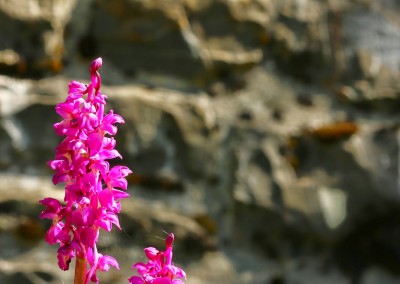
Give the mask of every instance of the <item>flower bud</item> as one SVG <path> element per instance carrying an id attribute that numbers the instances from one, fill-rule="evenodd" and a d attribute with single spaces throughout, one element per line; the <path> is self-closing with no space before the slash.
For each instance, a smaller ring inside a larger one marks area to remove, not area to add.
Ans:
<path id="1" fill-rule="evenodd" d="M 90 71 L 93 73 L 94 73 L 100 69 L 102 65 L 102 58 L 100 57 L 96 59 L 91 63 L 90 67 Z"/>
<path id="2" fill-rule="evenodd" d="M 166 245 L 166 247 L 172 247 L 173 245 L 174 239 L 174 235 L 173 233 L 169 233 L 165 241 Z"/>

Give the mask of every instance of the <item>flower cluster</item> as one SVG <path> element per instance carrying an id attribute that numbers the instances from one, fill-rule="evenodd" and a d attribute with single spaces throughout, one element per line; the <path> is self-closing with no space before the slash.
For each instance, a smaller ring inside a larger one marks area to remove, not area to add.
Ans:
<path id="1" fill-rule="evenodd" d="M 41 218 L 53 219 L 53 222 L 45 238 L 49 244 L 60 243 L 57 256 L 60 269 L 67 270 L 72 258 L 76 257 L 85 260 L 89 267 L 85 268 L 85 282 L 92 281 L 98 283 L 96 272 L 98 270 L 106 271 L 112 266 L 119 269 L 117 261 L 110 256 L 104 256 L 97 251 L 96 243 L 98 239 L 100 227 L 110 232 L 113 224 L 120 229 L 119 220 L 117 215 L 121 209 L 119 200 L 130 196 L 124 191 L 127 187 L 126 176 L 132 172 L 126 166 L 117 166 L 111 167 L 107 160 L 121 156 L 115 148 L 116 142 L 113 137 L 117 131 L 116 123 L 124 123 L 123 118 L 111 111 L 105 114 L 106 96 L 100 92 L 101 78 L 98 71 L 102 64 L 102 59 L 98 58 L 90 65 L 91 83 L 86 85 L 73 80 L 69 85 L 68 97 L 65 102 L 59 103 L 56 107 L 56 112 L 64 119 L 60 122 L 53 125 L 57 134 L 65 137 L 56 150 L 56 158 L 48 163 L 55 172 L 53 179 L 54 185 L 65 181 L 65 190 L 64 205 L 54 198 L 46 198 L 40 201 L 46 208 L 41 214 Z"/>
<path id="2" fill-rule="evenodd" d="M 173 253 L 172 252 L 173 248 L 174 236 L 172 233 L 169 233 L 165 241 L 166 245 L 166 249 L 164 252 L 160 251 L 153 247 L 149 247 L 144 249 L 144 251 L 149 261 L 146 263 L 139 262 L 133 265 L 132 269 L 136 269 L 140 276 L 132 276 L 129 280 L 130 284 L 181 284 L 185 283 L 179 278 L 186 278 L 185 272 L 180 268 L 173 265 L 172 260 Z"/>

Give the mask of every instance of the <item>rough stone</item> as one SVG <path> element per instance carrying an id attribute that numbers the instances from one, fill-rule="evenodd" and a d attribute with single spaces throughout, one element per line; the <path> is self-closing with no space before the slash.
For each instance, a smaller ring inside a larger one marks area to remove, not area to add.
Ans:
<path id="1" fill-rule="evenodd" d="M 134 174 L 129 177 L 129 193 L 134 197 L 124 203 L 121 218 L 123 230 L 101 235 L 98 248 L 116 257 L 121 265 L 121 270 L 101 274 L 102 283 L 126 283 L 133 262 L 143 260 L 143 247 L 162 245 L 163 230 L 175 232 L 176 262 L 188 272 L 189 283 L 393 283 L 400 273 L 399 258 L 399 110 L 400 105 L 399 62 L 399 5 L 397 0 L 328 1 L 304 0 L 265 1 L 261 0 L 181 0 L 49 1 L 27 0 L 23 3 L 16 1 L 0 1 L 0 138 L 0 244 L 0 283 L 70 283 L 74 271 L 62 272 L 57 268 L 55 252 L 57 248 L 38 242 L 49 225 L 48 221 L 36 219 L 41 209 L 37 201 L 46 196 L 63 199 L 62 188 L 51 185 L 51 172 L 45 163 L 54 156 L 54 149 L 60 139 L 53 133 L 52 124 L 60 120 L 54 111 L 54 105 L 65 98 L 70 79 L 88 81 L 87 66 L 94 57 L 103 56 L 103 92 L 109 96 L 109 106 L 124 117 L 126 124 L 119 127 L 117 148 L 125 158 L 119 162 L 133 169 Z"/>
<path id="2" fill-rule="evenodd" d="M 376 268 L 370 268 L 364 275 L 361 283 L 364 284 L 371 284 L 378 283 L 387 284 L 398 283 L 399 279 L 399 278 L 386 272 Z"/>

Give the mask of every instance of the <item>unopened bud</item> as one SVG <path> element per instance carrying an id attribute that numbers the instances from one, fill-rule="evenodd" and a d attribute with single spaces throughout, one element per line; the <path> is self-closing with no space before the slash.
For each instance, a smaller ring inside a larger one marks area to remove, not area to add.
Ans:
<path id="1" fill-rule="evenodd" d="M 173 233 L 169 233 L 165 241 L 166 245 L 166 247 L 172 247 L 173 245 L 174 239 L 174 235 Z"/>
<path id="2" fill-rule="evenodd" d="M 100 57 L 96 59 L 91 63 L 90 67 L 90 71 L 93 73 L 97 71 L 101 68 L 102 64 L 102 58 Z"/>

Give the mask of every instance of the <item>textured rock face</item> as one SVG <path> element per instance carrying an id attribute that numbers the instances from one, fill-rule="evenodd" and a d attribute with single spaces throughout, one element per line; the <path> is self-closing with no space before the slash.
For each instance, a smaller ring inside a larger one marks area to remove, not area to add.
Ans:
<path id="1" fill-rule="evenodd" d="M 62 189 L 51 185 L 51 172 L 46 165 L 59 141 L 51 127 L 58 119 L 53 106 L 64 99 L 70 78 L 87 81 L 87 65 L 95 56 L 102 56 L 104 61 L 102 72 L 105 93 L 109 96 L 110 106 L 125 118 L 126 124 L 120 127 L 117 137 L 119 150 L 124 156 L 123 162 L 135 171 L 129 178 L 131 200 L 124 202 L 121 223 L 124 230 L 101 236 L 100 247 L 118 259 L 122 269 L 101 275 L 102 283 L 126 283 L 132 263 L 141 259 L 143 245 L 157 245 L 157 236 L 165 230 L 176 234 L 176 263 L 187 270 L 189 283 L 393 283 L 400 279 L 399 250 L 400 221 L 399 198 L 399 85 L 400 40 L 399 3 L 394 0 L 366 1 L 345 1 L 178 0 L 25 1 L 0 1 L 0 255 L 0 283 L 70 283 L 73 273 L 58 271 L 54 249 L 42 242 L 48 223 L 37 218 L 41 208 L 37 201 L 45 196 L 62 197 Z"/>

